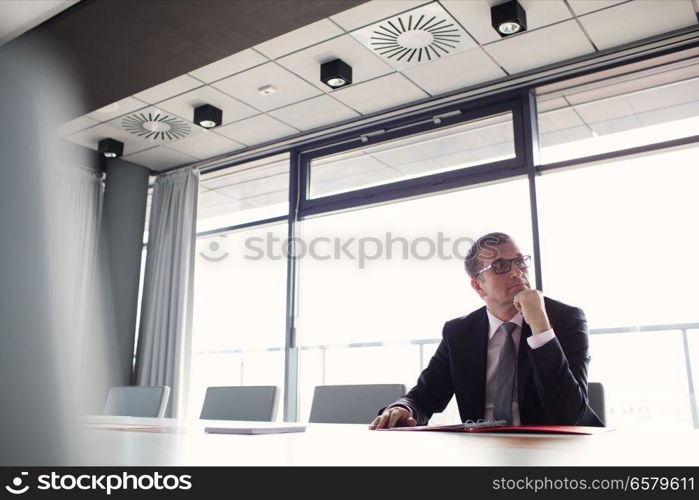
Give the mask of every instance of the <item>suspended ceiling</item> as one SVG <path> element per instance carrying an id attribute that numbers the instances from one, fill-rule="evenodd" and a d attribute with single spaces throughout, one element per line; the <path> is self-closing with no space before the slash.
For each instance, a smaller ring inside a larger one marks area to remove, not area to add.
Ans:
<path id="1" fill-rule="evenodd" d="M 59 132 L 69 140 L 95 150 L 99 140 L 109 136 L 125 143 L 125 159 L 157 171 L 184 165 L 354 119 L 386 109 L 431 98 L 438 95 L 495 80 L 678 29 L 697 26 L 697 3 L 693 0 L 633 0 L 629 1 L 551 0 L 520 0 L 527 13 L 528 31 L 502 40 L 490 24 L 490 5 L 498 1 L 478 0 L 374 0 L 343 10 L 293 31 L 247 46 L 209 64 L 198 66 L 160 84 L 144 88 L 66 123 Z M 400 35 L 402 23 L 417 22 L 425 12 L 444 16 L 457 29 L 434 32 L 459 34 L 451 54 L 434 52 L 431 57 L 398 62 L 373 50 L 366 35 L 369 29 L 393 19 Z M 180 138 L 157 141 L 136 136 L 123 128 L 126 114 L 138 121 L 165 115 L 186 124 L 191 132 Z M 335 58 L 341 58 L 353 67 L 353 85 L 333 90 L 319 81 L 319 64 Z M 209 132 L 191 123 L 193 107 L 207 102 L 223 110 L 223 125 Z M 276 88 L 276 92 L 266 96 L 257 91 L 268 84 Z M 136 68 L 141 60 L 136 56 L 127 67 Z"/>

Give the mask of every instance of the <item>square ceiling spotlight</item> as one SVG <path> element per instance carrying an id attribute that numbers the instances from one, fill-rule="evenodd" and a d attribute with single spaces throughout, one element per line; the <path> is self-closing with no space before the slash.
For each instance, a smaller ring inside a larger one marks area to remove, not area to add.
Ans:
<path id="1" fill-rule="evenodd" d="M 438 2 L 434 2 L 352 32 L 352 36 L 382 59 L 399 70 L 439 59 L 476 47 L 476 43 Z"/>
<path id="2" fill-rule="evenodd" d="M 155 107 L 149 107 L 128 114 L 107 122 L 108 125 L 126 132 L 137 138 L 156 144 L 163 144 L 190 137 L 204 130 L 190 122 L 170 113 L 165 112 Z"/>
<path id="3" fill-rule="evenodd" d="M 321 81 L 333 89 L 342 87 L 352 83 L 352 67 L 340 59 L 335 59 L 321 64 L 320 69 L 321 76 L 320 77 Z"/>
<path id="4" fill-rule="evenodd" d="M 491 9 L 491 17 L 492 25 L 501 37 L 510 36 L 527 30 L 526 20 L 526 13 L 522 6 L 515 0 L 511 0 L 504 3 L 492 6 Z"/>
<path id="5" fill-rule="evenodd" d="M 222 122 L 222 110 L 209 104 L 205 104 L 194 108 L 193 122 L 201 126 L 208 129 L 220 126 Z"/>
<path id="6" fill-rule="evenodd" d="M 99 141 L 98 146 L 98 152 L 100 155 L 110 159 L 118 157 L 123 155 L 124 144 L 121 142 L 111 138 L 106 138 Z"/>

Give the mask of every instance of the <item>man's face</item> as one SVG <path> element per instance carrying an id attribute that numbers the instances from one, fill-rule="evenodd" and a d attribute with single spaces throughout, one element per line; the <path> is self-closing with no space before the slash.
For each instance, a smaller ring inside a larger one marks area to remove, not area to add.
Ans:
<path id="1" fill-rule="evenodd" d="M 498 275 L 493 269 L 489 269 L 470 281 L 472 286 L 490 307 L 501 307 L 511 305 L 516 294 L 530 288 L 527 269 L 520 269 L 513 262 L 509 271 Z M 514 242 L 490 246 L 480 250 L 479 259 L 482 264 L 479 269 L 485 268 L 495 261 L 500 260 L 512 259 L 523 255 Z"/>

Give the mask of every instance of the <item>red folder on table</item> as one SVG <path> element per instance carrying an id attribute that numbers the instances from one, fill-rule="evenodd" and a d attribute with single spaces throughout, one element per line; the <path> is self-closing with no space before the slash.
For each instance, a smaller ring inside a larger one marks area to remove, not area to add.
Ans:
<path id="1" fill-rule="evenodd" d="M 403 431 L 431 431 L 454 432 L 481 433 L 505 433 L 528 434 L 553 434 L 576 435 L 592 435 L 610 431 L 614 429 L 603 427 L 572 426 L 564 425 L 527 425 L 513 426 L 504 424 L 497 422 L 469 422 L 461 424 L 441 426 L 427 426 L 399 427 L 388 429 L 380 429 L 380 430 Z"/>

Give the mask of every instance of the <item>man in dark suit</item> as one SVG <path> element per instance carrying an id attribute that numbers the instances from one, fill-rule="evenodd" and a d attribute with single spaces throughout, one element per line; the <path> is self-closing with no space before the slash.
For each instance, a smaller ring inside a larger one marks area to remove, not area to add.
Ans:
<path id="1" fill-rule="evenodd" d="M 420 425 L 426 425 L 432 414 L 443 411 L 455 393 L 461 420 L 506 420 L 509 424 L 603 425 L 587 403 L 588 338 L 586 318 L 582 310 L 543 296 L 542 292 L 530 288 L 527 269 L 530 264 L 530 257 L 522 254 L 514 241 L 505 233 L 489 233 L 476 241 L 468 252 L 465 263 L 472 287 L 487 305 L 466 316 L 448 321 L 443 328 L 442 340 L 429 364 L 409 393 L 383 410 L 371 424 L 370 429 Z"/>

